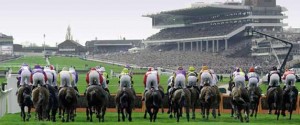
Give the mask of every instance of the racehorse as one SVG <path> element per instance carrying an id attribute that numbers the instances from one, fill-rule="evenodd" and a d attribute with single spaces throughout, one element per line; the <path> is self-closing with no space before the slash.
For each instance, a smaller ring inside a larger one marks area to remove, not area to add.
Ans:
<path id="1" fill-rule="evenodd" d="M 201 111 L 202 117 L 208 119 L 209 113 L 209 111 L 212 107 L 212 114 L 215 119 L 216 117 L 216 109 L 218 105 L 217 96 L 216 92 L 214 88 L 208 85 L 206 86 L 204 86 L 201 91 L 199 99 L 200 99 L 201 107 Z"/>
<path id="2" fill-rule="evenodd" d="M 250 109 L 252 110 L 250 115 L 252 118 L 254 113 L 255 118 L 257 117 L 258 107 L 260 101 L 261 95 L 261 90 L 260 88 L 256 86 L 252 86 L 251 88 L 251 85 L 248 89 L 249 94 L 250 98 Z"/>
<path id="3" fill-rule="evenodd" d="M 290 86 L 289 84 L 289 88 L 288 86 L 284 91 L 285 91 L 283 96 L 282 111 L 282 115 L 286 116 L 285 115 L 286 106 L 287 108 L 288 106 L 288 111 L 290 114 L 289 119 L 291 120 L 293 110 L 295 109 L 298 97 L 298 89 L 294 86 Z"/>
<path id="4" fill-rule="evenodd" d="M 70 87 L 64 87 L 60 89 L 58 96 L 60 105 L 63 111 L 62 116 L 62 122 L 65 122 L 65 120 L 64 115 L 66 111 L 67 115 L 66 122 L 70 122 L 69 121 L 69 120 L 74 121 L 74 111 L 76 108 L 77 103 L 77 99 L 76 90 L 74 88 Z"/>
<path id="5" fill-rule="evenodd" d="M 229 95 L 231 96 L 232 92 L 232 88 L 233 89 L 235 85 L 232 78 L 231 78 L 229 82 L 228 83 L 228 88 L 227 88 L 230 93 Z M 234 104 L 233 106 L 232 101 L 230 101 L 231 107 L 231 117 L 234 117 Z"/>
<path id="6" fill-rule="evenodd" d="M 276 116 L 277 114 L 277 120 L 279 119 L 280 111 L 282 103 L 282 90 L 279 86 L 277 87 L 271 87 L 267 92 L 267 96 L 266 96 L 268 104 L 269 110 L 269 112 L 267 113 L 272 114 L 272 109 L 274 105 L 275 111 Z"/>
<path id="7" fill-rule="evenodd" d="M 125 117 L 124 110 L 128 115 L 128 121 L 132 122 L 132 109 L 134 108 L 134 104 L 135 96 L 132 89 L 130 88 L 124 87 L 120 90 L 118 90 L 117 95 L 116 94 L 115 99 L 116 107 L 118 111 L 118 120 L 120 123 L 120 112 L 122 115 L 122 121 L 125 121 Z"/>
<path id="8" fill-rule="evenodd" d="M 245 121 L 248 122 L 249 122 L 249 113 L 250 103 L 250 99 L 247 89 L 242 88 L 238 87 L 234 87 L 232 90 L 232 95 L 231 93 L 232 99 L 232 101 L 231 99 L 234 109 L 235 113 L 236 111 L 237 118 L 239 118 L 242 123 L 244 120 L 242 114 L 242 110 L 244 110 L 245 114 Z"/>
<path id="9" fill-rule="evenodd" d="M 86 99 L 87 97 L 88 107 L 86 109 L 87 120 L 90 120 L 90 122 L 94 121 L 92 119 L 93 110 L 92 109 L 94 108 L 96 112 L 97 118 L 99 119 L 99 123 L 102 118 L 102 122 L 104 122 L 104 118 L 108 101 L 109 100 L 108 95 L 108 94 L 101 86 L 97 85 L 92 85 L 88 87 L 87 90 Z"/>
<path id="10" fill-rule="evenodd" d="M 48 118 L 47 110 L 49 101 L 49 92 L 45 87 L 39 86 L 38 87 L 34 89 L 32 93 L 33 101 L 34 106 L 36 110 L 38 116 L 38 120 L 43 120 Z"/>
<path id="11" fill-rule="evenodd" d="M 50 96 L 49 94 L 49 103 L 47 109 L 48 120 L 52 120 L 54 123 L 56 120 L 56 115 L 58 108 L 58 95 L 57 97 L 58 93 L 57 90 L 49 84 L 48 85 L 47 83 L 46 88 L 48 88 Z M 50 114 L 51 111 L 51 116 Z"/>
<path id="12" fill-rule="evenodd" d="M 164 97 L 165 97 L 164 92 L 164 88 L 160 85 L 159 84 L 158 88 L 163 102 Z M 160 103 L 162 105 L 160 105 L 162 113 L 164 113 L 164 110 L 163 103 L 164 102 Z M 144 118 L 145 120 L 147 116 L 147 109 L 145 109 Z"/>
<path id="13" fill-rule="evenodd" d="M 150 90 L 145 93 L 145 97 L 146 111 L 149 113 L 150 117 L 150 122 L 155 122 L 156 118 L 157 118 L 157 114 L 162 103 L 162 98 L 161 91 L 159 90 L 154 90 L 154 88 L 150 88 L 152 89 Z"/>
<path id="14" fill-rule="evenodd" d="M 27 120 L 28 122 L 31 116 L 30 111 L 31 113 L 31 108 L 33 105 L 33 103 L 31 99 L 31 87 L 26 84 L 23 86 L 22 86 L 19 88 L 17 98 L 18 96 L 18 102 L 21 109 L 21 116 L 24 122 L 25 120 L 26 119 L 26 122 Z M 27 118 L 26 117 L 25 108 L 26 105 L 28 107 L 28 111 Z"/>
<path id="15" fill-rule="evenodd" d="M 191 93 L 191 101 L 192 115 L 192 119 L 195 119 L 195 110 L 197 102 L 198 101 L 200 92 L 194 87 L 198 87 L 196 86 L 191 86 L 189 89 Z"/>
<path id="16" fill-rule="evenodd" d="M 180 89 L 176 90 L 173 94 L 172 102 L 174 111 L 174 114 L 178 115 L 176 116 L 177 118 L 177 122 L 179 122 L 179 120 L 182 115 L 182 108 L 185 107 L 187 120 L 189 122 L 190 119 L 189 112 L 190 107 L 191 103 L 191 93 L 189 89 L 187 88 L 183 89 Z"/>

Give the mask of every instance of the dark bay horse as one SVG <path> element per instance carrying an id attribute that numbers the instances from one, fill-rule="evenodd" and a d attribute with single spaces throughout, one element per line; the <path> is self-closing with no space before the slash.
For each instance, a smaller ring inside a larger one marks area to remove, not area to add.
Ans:
<path id="1" fill-rule="evenodd" d="M 150 122 L 155 122 L 156 120 L 158 111 L 162 104 L 162 97 L 161 93 L 163 93 L 159 90 L 154 90 L 152 87 L 151 90 L 150 90 L 145 93 L 145 97 L 146 111 L 149 113 L 150 117 Z"/>
<path id="2" fill-rule="evenodd" d="M 216 117 L 216 109 L 218 105 L 217 96 L 217 94 L 214 88 L 208 85 L 206 86 L 204 86 L 201 90 L 200 97 L 199 97 L 201 105 L 201 111 L 202 117 L 208 119 L 209 113 L 209 111 L 212 107 L 212 114 L 215 119 Z"/>
<path id="3" fill-rule="evenodd" d="M 266 98 L 267 98 L 268 105 L 269 109 L 269 112 L 267 113 L 272 114 L 272 109 L 275 108 L 275 113 L 277 116 L 277 121 L 279 118 L 280 112 L 282 104 L 282 99 L 283 97 L 282 92 L 282 88 L 281 90 L 280 86 L 276 87 L 271 87 L 267 92 Z"/>
<path id="4" fill-rule="evenodd" d="M 26 119 L 26 122 L 27 120 L 28 122 L 31 116 L 30 111 L 31 113 L 31 109 L 33 105 L 33 103 L 31 97 L 31 87 L 26 84 L 25 85 L 20 87 L 18 91 L 18 95 L 17 96 L 19 105 L 21 109 L 21 116 L 24 122 L 25 120 Z M 26 105 L 28 107 L 28 111 L 27 118 L 26 117 L 25 108 Z"/>
<path id="5" fill-rule="evenodd" d="M 232 101 L 231 99 L 234 109 L 235 113 L 236 111 L 237 118 L 239 118 L 242 123 L 244 120 L 242 114 L 242 110 L 244 110 L 245 116 L 245 121 L 248 122 L 249 122 L 249 114 L 250 110 L 249 112 L 250 106 L 250 99 L 249 94 L 247 89 L 238 87 L 234 87 L 233 89 L 232 87 L 232 92 L 231 97 L 232 95 Z"/>
<path id="6" fill-rule="evenodd" d="M 56 89 L 50 85 L 48 84 L 47 83 L 46 88 L 48 88 L 49 92 L 49 103 L 47 109 L 48 120 L 53 120 L 51 121 L 56 122 L 56 115 L 58 108 L 59 104 L 58 106 L 58 93 L 57 89 Z"/>
<path id="7" fill-rule="evenodd" d="M 282 115 L 286 116 L 285 115 L 286 106 L 287 108 L 288 106 L 288 111 L 290 114 L 289 119 L 291 120 L 293 110 L 295 109 L 298 97 L 298 89 L 294 86 L 291 86 L 287 87 L 284 91 L 283 97 L 282 108 Z"/>
<path id="8" fill-rule="evenodd" d="M 62 122 L 65 122 L 65 120 L 64 115 L 66 111 L 67 115 L 66 122 L 70 122 L 69 121 L 69 120 L 74 121 L 74 113 L 76 108 L 77 102 L 77 97 L 76 93 L 77 93 L 75 89 L 71 87 L 64 87 L 60 89 L 59 92 L 58 96 L 60 105 L 63 111 L 62 116 Z"/>
<path id="9" fill-rule="evenodd" d="M 48 108 L 49 98 L 49 92 L 47 88 L 40 86 L 36 88 L 35 88 L 32 93 L 33 101 L 34 106 L 38 115 L 38 120 L 41 120 L 48 119 L 47 108 Z"/>
<path id="10" fill-rule="evenodd" d="M 190 119 L 189 112 L 191 104 L 191 93 L 189 89 L 187 88 L 183 88 L 185 89 L 179 89 L 177 90 L 173 93 L 172 104 L 174 110 L 174 114 L 176 114 L 177 122 L 179 122 L 179 120 L 182 115 L 182 108 L 186 107 L 185 108 L 186 112 L 186 116 L 188 123 Z"/>
<path id="11" fill-rule="evenodd" d="M 250 113 L 251 118 L 254 114 L 255 119 L 257 117 L 258 107 L 260 100 L 262 91 L 259 87 L 255 86 L 250 87 L 252 86 L 250 86 L 248 89 L 249 94 L 250 98 L 250 104 L 251 114 Z"/>
<path id="12" fill-rule="evenodd" d="M 102 122 L 104 122 L 104 118 L 107 106 L 108 100 L 109 100 L 108 95 L 108 94 L 101 86 L 97 85 L 92 85 L 87 88 L 86 97 L 88 103 L 88 107 L 86 108 L 86 112 L 87 120 L 90 120 L 90 122 L 94 121 L 92 119 L 93 109 L 95 109 L 97 117 L 99 119 L 99 123 L 102 118 Z"/>
<path id="13" fill-rule="evenodd" d="M 125 113 L 129 114 L 128 115 L 128 121 L 132 122 L 132 109 L 134 108 L 134 104 L 135 96 L 133 90 L 130 88 L 124 87 L 120 90 L 118 90 L 117 95 L 116 94 L 115 99 L 116 107 L 118 111 L 118 121 L 120 121 L 120 114 L 122 114 L 122 121 L 125 121 Z"/>

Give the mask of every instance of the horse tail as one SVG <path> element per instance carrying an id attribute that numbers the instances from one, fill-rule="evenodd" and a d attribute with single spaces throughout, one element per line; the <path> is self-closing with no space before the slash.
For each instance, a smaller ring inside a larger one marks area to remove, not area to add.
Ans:
<path id="1" fill-rule="evenodd" d="M 67 89 L 67 90 L 65 98 L 67 101 L 71 101 L 72 100 L 72 96 L 70 92 L 70 89 Z"/>
<path id="2" fill-rule="evenodd" d="M 42 102 L 43 102 L 45 98 L 43 94 L 42 94 L 40 90 L 39 95 L 38 104 L 42 104 Z"/>
<path id="3" fill-rule="evenodd" d="M 158 95 L 159 97 L 158 92 L 154 92 L 153 95 L 153 106 L 155 107 L 159 107 L 158 101 L 159 101 L 158 97 Z"/>
<path id="4" fill-rule="evenodd" d="M 123 93 L 120 98 L 120 103 L 123 108 L 128 107 L 127 98 L 128 95 L 125 93 Z"/>
<path id="5" fill-rule="evenodd" d="M 182 91 L 179 102 L 180 102 L 181 105 L 184 105 L 185 99 L 185 95 L 184 91 Z"/>

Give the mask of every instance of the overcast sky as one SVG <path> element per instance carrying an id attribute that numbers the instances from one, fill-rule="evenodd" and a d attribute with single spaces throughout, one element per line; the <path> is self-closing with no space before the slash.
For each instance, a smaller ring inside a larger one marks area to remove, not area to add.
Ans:
<path id="1" fill-rule="evenodd" d="M 101 39 L 120 39 L 120 36 L 125 37 L 128 39 L 144 39 L 158 31 L 159 30 L 152 29 L 151 23 L 151 19 L 149 18 L 142 17 L 142 15 L 159 12 L 163 10 L 169 10 L 189 7 L 191 3 L 200 2 L 207 2 L 211 3 L 216 2 L 224 2 L 227 0 L 0 0 L 0 32 L 14 37 L 14 43 L 36 42 L 40 46 L 43 41 L 43 34 L 46 34 L 46 42 L 53 46 L 57 43 L 64 41 L 68 24 L 71 26 L 74 40 L 78 40 L 83 45 L 87 40 L 91 40 L 96 38 Z M 299 9 L 300 1 L 298 0 L 277 0 L 277 5 L 282 5 L 289 10 L 285 13 L 290 17 L 284 22 L 289 23 L 289 26 L 296 27 L 300 27 L 299 19 L 300 15 Z"/>

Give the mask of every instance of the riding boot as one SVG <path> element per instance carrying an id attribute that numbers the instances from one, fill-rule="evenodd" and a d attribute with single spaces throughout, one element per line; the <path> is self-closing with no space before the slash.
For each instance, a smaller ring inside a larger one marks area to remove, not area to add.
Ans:
<path id="1" fill-rule="evenodd" d="M 104 89 L 110 96 L 110 92 L 108 88 L 104 88 Z"/>
<path id="2" fill-rule="evenodd" d="M 170 88 L 171 90 L 171 86 L 169 86 L 167 87 L 167 91 L 166 95 L 169 95 L 169 92 L 168 94 L 169 90 Z"/>
<path id="3" fill-rule="evenodd" d="M 268 86 L 267 91 L 272 87 L 270 86 Z"/>
<path id="4" fill-rule="evenodd" d="M 145 101 L 145 93 L 147 92 L 146 88 L 145 91 L 143 93 L 141 101 Z"/>
<path id="5" fill-rule="evenodd" d="M 32 90 L 34 90 L 36 87 L 37 86 L 32 86 Z"/>
<path id="6" fill-rule="evenodd" d="M 58 87 L 56 86 L 54 86 L 54 89 L 58 91 Z"/>

